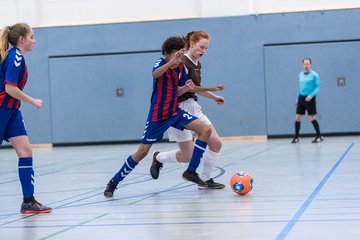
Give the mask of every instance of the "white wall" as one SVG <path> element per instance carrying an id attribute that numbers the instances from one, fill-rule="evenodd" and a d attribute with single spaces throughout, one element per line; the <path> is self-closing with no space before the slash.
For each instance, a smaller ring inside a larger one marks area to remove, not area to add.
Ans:
<path id="1" fill-rule="evenodd" d="M 231 16 L 268 13 L 291 12 L 319 10 L 345 9 L 350 8 L 360 8 L 360 0 L 300 0 L 302 1 L 296 0 L 225 0 L 221 1 L 211 0 L 201 0 L 201 17 L 210 17 Z"/>
<path id="2" fill-rule="evenodd" d="M 44 26 L 74 25 L 119 22 L 128 22 L 175 19 L 232 16 L 255 14 L 317 10 L 341 9 L 352 8 L 360 8 L 360 0 L 303 0 L 299 1 L 291 0 L 207 0 L 132 0 L 102 0 L 104 1 L 96 0 L 0 0 L 1 11 L 0 18 L 0 27 L 6 25 L 11 25 L 17 22 L 26 22 L 33 26 L 39 27 Z"/>

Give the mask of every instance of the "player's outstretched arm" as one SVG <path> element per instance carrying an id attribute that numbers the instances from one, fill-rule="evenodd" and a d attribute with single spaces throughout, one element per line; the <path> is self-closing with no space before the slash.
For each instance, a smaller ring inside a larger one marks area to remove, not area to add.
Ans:
<path id="1" fill-rule="evenodd" d="M 224 85 L 218 85 L 214 87 L 210 87 L 194 86 L 196 87 L 192 90 L 190 91 L 193 92 L 207 92 L 207 91 L 209 92 L 220 91 L 224 90 Z"/>
<path id="2" fill-rule="evenodd" d="M 206 97 L 213 100 L 219 105 L 223 105 L 225 101 L 225 99 L 221 96 L 220 96 L 208 91 L 204 92 L 199 92 L 199 96 L 200 95 L 204 97 Z"/>

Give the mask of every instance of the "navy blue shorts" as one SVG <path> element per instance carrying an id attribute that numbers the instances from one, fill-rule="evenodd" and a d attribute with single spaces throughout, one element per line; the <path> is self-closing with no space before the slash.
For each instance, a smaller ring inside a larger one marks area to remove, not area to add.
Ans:
<path id="1" fill-rule="evenodd" d="M 184 130 L 184 126 L 197 119 L 198 118 L 194 116 L 183 110 L 180 110 L 179 114 L 177 114 L 177 115 L 162 121 L 158 121 L 154 122 L 148 119 L 145 128 L 141 141 L 142 144 L 152 144 L 157 142 L 161 140 L 162 139 L 164 134 L 168 128 L 172 126 L 173 127 L 180 130 Z"/>
<path id="2" fill-rule="evenodd" d="M 3 140 L 9 141 L 7 140 L 13 137 L 27 135 L 22 115 L 20 110 L 16 109 L 11 109 L 3 107 L 0 107 L 0 145 L 2 144 Z"/>

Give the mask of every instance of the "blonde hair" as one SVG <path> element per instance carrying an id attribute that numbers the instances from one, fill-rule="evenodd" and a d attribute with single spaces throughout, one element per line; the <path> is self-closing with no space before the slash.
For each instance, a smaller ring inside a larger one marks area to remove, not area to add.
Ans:
<path id="1" fill-rule="evenodd" d="M 210 38 L 208 33 L 204 31 L 191 31 L 193 32 L 189 32 L 184 38 L 187 44 L 187 49 L 191 48 L 190 47 L 190 43 L 192 42 L 196 43 L 202 39 L 206 39 L 209 40 Z"/>
<path id="2" fill-rule="evenodd" d="M 1 32 L 0 37 L 0 62 L 2 62 L 6 59 L 8 52 L 9 48 L 9 44 L 10 44 L 15 47 L 17 46 L 19 38 L 22 37 L 26 37 L 26 36 L 30 31 L 30 27 L 28 24 L 24 23 L 18 23 L 12 26 L 4 26 Z"/>

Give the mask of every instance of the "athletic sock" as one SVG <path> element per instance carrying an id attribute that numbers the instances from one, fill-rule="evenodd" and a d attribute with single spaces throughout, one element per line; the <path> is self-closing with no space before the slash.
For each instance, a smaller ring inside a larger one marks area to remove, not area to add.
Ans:
<path id="1" fill-rule="evenodd" d="M 301 124 L 301 122 L 295 121 L 295 137 L 298 138 L 299 137 L 299 133 Z"/>
<path id="2" fill-rule="evenodd" d="M 194 172 L 196 172 L 196 170 L 198 167 L 200 163 L 200 159 L 201 159 L 205 150 L 207 146 L 207 142 L 197 139 L 195 142 L 192 157 L 189 164 L 188 169 Z"/>
<path id="3" fill-rule="evenodd" d="M 313 125 L 316 132 L 316 136 L 318 136 L 318 138 L 321 134 L 320 133 L 320 128 L 318 123 L 316 119 L 312 121 L 311 121 Z"/>
<path id="4" fill-rule="evenodd" d="M 207 148 L 204 153 L 203 158 L 203 171 L 201 177 L 202 180 L 205 181 L 209 180 L 211 177 L 216 161 L 219 159 L 220 153 L 211 151 L 209 148 Z"/>
<path id="5" fill-rule="evenodd" d="M 167 162 L 178 162 L 176 156 L 176 155 L 179 150 L 174 150 L 172 151 L 164 152 L 160 152 L 156 157 L 157 160 L 162 163 Z"/>
<path id="6" fill-rule="evenodd" d="M 121 181 L 136 167 L 137 163 L 133 160 L 131 154 L 124 163 L 122 167 L 120 169 L 115 175 L 112 179 L 113 182 L 117 184 Z"/>
<path id="7" fill-rule="evenodd" d="M 18 173 L 20 180 L 22 188 L 23 196 L 23 198 L 29 198 L 33 197 L 34 193 L 34 174 L 32 162 L 32 157 L 29 157 L 25 158 L 19 158 L 18 167 Z"/>

